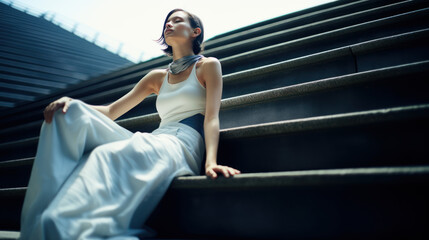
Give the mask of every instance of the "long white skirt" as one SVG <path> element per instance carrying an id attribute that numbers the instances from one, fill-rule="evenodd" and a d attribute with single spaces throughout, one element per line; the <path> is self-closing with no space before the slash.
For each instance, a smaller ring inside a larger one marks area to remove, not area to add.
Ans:
<path id="1" fill-rule="evenodd" d="M 66 115 L 59 111 L 54 114 L 53 121 L 49 124 L 44 122 L 41 129 L 37 152 L 23 205 L 21 219 L 21 239 L 115 239 L 137 239 L 135 235 L 143 236 L 148 233 L 144 224 L 165 193 L 174 177 L 186 175 L 199 175 L 205 147 L 202 137 L 196 130 L 182 123 L 170 123 L 161 127 L 150 133 L 132 133 L 80 100 L 72 100 Z"/>

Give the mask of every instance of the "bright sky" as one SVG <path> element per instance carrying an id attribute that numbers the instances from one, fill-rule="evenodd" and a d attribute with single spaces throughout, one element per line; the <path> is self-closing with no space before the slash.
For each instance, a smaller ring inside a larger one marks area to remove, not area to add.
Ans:
<path id="1" fill-rule="evenodd" d="M 32 11 L 51 14 L 56 13 L 54 21 L 64 22 L 70 26 L 74 26 L 73 22 L 82 23 L 77 27 L 77 31 L 83 32 L 91 30 L 100 32 L 99 42 L 110 42 L 111 49 L 117 50 L 121 41 L 123 44 L 120 54 L 135 62 L 152 58 L 163 54 L 159 45 L 153 41 L 159 38 L 162 31 L 162 25 L 168 12 L 175 8 L 182 8 L 200 17 L 203 22 L 205 30 L 205 40 L 225 32 L 306 8 L 333 1 L 331 0 L 265 0 L 261 1 L 243 0 L 215 0 L 211 1 L 201 0 L 165 0 L 159 1 L 131 0 L 2 0 L 2 2 L 13 2 L 17 5 L 27 7 Z"/>

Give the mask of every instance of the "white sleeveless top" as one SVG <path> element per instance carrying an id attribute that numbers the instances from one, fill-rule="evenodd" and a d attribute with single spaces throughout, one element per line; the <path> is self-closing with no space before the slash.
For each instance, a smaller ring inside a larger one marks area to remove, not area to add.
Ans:
<path id="1" fill-rule="evenodd" d="M 168 77 L 169 73 L 167 72 L 165 79 L 163 81 L 156 100 L 156 107 L 161 119 L 160 127 L 170 122 L 178 122 L 186 118 L 199 113 L 205 114 L 206 96 L 206 90 L 197 79 L 196 70 L 196 64 L 195 62 L 191 73 L 187 79 L 178 83 L 172 84 L 168 82 Z"/>

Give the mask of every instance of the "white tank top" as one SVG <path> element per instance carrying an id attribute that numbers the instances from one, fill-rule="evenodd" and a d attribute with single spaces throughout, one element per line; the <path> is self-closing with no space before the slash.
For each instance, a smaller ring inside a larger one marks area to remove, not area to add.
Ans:
<path id="1" fill-rule="evenodd" d="M 196 64 L 195 62 L 191 73 L 187 79 L 178 83 L 172 84 L 168 82 L 168 77 L 169 73 L 167 72 L 165 79 L 163 81 L 156 100 L 156 107 L 161 119 L 160 127 L 170 122 L 178 122 L 186 118 L 199 113 L 205 114 L 206 96 L 206 90 L 197 79 L 196 70 Z"/>

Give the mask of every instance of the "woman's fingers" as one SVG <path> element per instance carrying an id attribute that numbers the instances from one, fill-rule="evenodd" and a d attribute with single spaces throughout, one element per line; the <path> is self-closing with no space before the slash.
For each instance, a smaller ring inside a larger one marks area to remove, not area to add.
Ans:
<path id="1" fill-rule="evenodd" d="M 233 175 L 241 173 L 240 172 L 240 171 L 231 167 L 225 166 L 221 166 L 222 168 L 222 170 L 225 176 L 228 177 L 230 176 L 228 175 Z"/>
<path id="2" fill-rule="evenodd" d="M 68 106 L 67 102 L 58 100 L 51 103 L 45 108 L 44 112 L 44 116 L 45 120 L 47 123 L 51 123 L 55 112 L 56 111 L 61 108 L 63 108 L 63 113 L 67 112 Z"/>
<path id="3" fill-rule="evenodd" d="M 216 178 L 217 176 L 216 172 L 220 172 L 221 173 L 226 177 L 228 177 L 237 174 L 242 173 L 238 170 L 230 167 L 219 165 L 216 166 L 212 168 L 207 171 L 207 175 L 211 176 L 212 178 Z"/>
<path id="4" fill-rule="evenodd" d="M 229 177 L 229 175 L 228 171 L 226 167 L 220 167 L 220 171 L 222 172 L 225 177 Z"/>
<path id="5" fill-rule="evenodd" d="M 66 112 L 69 107 L 69 102 L 67 101 L 66 103 L 65 101 L 62 112 L 65 113 L 66 113 Z"/>
<path id="6" fill-rule="evenodd" d="M 209 169 L 207 172 L 207 175 L 213 178 L 216 178 L 217 176 L 217 175 L 213 169 Z"/>
<path id="7" fill-rule="evenodd" d="M 231 175 L 239 174 L 241 172 L 233 168 L 229 167 L 228 170 Z"/>
<path id="8" fill-rule="evenodd" d="M 217 175 L 215 170 L 213 169 L 215 168 L 212 168 L 207 171 L 207 175 L 213 179 L 217 178 Z"/>

